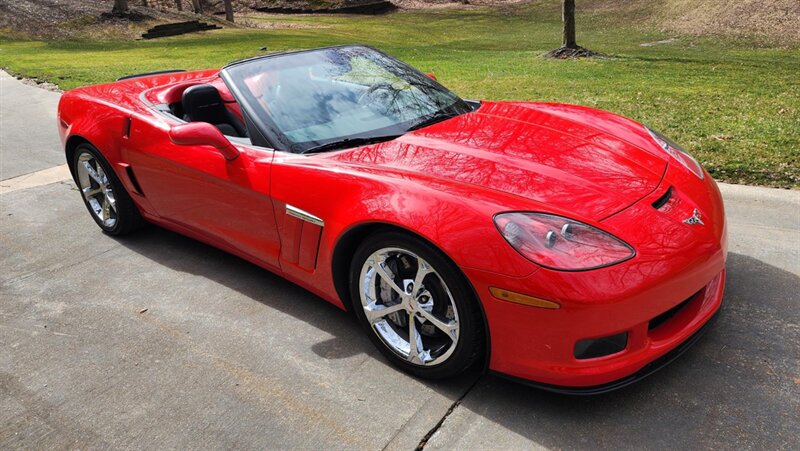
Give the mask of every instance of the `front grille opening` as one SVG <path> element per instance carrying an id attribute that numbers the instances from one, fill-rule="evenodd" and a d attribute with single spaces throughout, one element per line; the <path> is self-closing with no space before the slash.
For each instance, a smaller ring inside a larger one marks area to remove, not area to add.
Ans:
<path id="1" fill-rule="evenodd" d="M 577 359 L 588 359 L 602 357 L 614 354 L 622 351 L 627 347 L 628 335 L 627 331 L 619 334 L 595 339 L 587 339 L 578 341 L 575 346 L 574 354 Z"/>
<path id="2" fill-rule="evenodd" d="M 693 299 L 696 297 L 699 292 L 694 294 L 679 304 L 665 312 L 655 317 L 649 322 L 648 327 L 648 331 L 652 331 L 667 322 L 677 314 L 681 310 Z"/>
<path id="3" fill-rule="evenodd" d="M 667 191 L 660 197 L 653 202 L 652 205 L 655 209 L 659 209 L 661 208 L 668 203 L 671 198 L 673 189 L 672 187 L 669 187 Z"/>

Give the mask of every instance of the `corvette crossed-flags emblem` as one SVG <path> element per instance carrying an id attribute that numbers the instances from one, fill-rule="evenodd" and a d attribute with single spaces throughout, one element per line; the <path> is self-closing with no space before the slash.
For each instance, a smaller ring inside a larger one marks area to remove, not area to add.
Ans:
<path id="1" fill-rule="evenodd" d="M 689 225 L 704 225 L 704 222 L 702 220 L 701 216 L 701 212 L 697 209 L 695 208 L 692 216 L 688 218 L 683 220 L 683 222 Z"/>

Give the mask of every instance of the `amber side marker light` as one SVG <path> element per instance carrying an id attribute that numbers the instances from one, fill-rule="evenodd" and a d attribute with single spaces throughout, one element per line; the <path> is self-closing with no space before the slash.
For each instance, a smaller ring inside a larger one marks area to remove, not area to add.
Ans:
<path id="1" fill-rule="evenodd" d="M 489 289 L 492 295 L 498 299 L 514 303 L 530 306 L 548 309 L 559 309 L 560 305 L 557 303 L 518 293 L 495 287 L 490 287 Z"/>

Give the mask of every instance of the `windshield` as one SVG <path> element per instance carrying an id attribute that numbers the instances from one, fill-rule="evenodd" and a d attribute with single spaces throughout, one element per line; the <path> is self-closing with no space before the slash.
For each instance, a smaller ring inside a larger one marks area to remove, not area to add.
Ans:
<path id="1" fill-rule="evenodd" d="M 358 46 L 329 48 L 272 56 L 236 63 L 223 69 L 223 77 L 261 133 L 278 149 L 299 153 L 316 150 L 346 147 L 348 143 L 359 144 L 382 138 L 390 139 L 420 126 L 470 111 L 468 104 L 430 78 L 407 65 L 371 48 Z"/>

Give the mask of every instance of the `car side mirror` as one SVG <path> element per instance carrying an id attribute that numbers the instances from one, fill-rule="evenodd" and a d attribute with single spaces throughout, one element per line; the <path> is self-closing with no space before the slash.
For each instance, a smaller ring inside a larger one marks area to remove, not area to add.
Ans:
<path id="1" fill-rule="evenodd" d="M 437 81 L 438 81 L 436 75 L 432 73 L 425 73 L 425 75 L 432 79 L 432 80 Z"/>
<path id="2" fill-rule="evenodd" d="M 228 160 L 233 160 L 237 158 L 239 154 L 238 150 L 214 125 L 204 122 L 193 122 L 173 126 L 169 131 L 169 138 L 174 144 L 186 146 L 197 145 L 208 145 L 215 148 Z"/>

